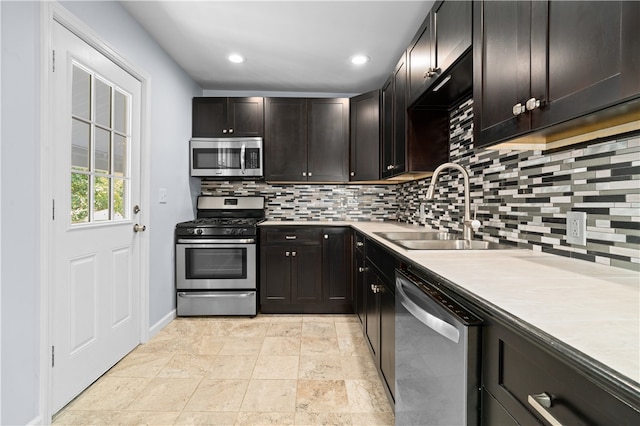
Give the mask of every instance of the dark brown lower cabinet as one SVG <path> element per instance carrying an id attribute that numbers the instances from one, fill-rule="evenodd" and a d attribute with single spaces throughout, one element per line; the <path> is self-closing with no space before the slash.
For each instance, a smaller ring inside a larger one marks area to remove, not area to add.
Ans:
<path id="1" fill-rule="evenodd" d="M 485 317 L 485 327 L 483 331 L 483 416 L 483 425 L 511 424 L 548 424 L 546 419 L 555 418 L 558 424 L 573 425 L 640 425 L 640 401 L 633 402 L 633 397 L 625 398 L 615 394 L 596 382 L 571 362 L 561 358 L 542 345 L 526 337 L 522 333 L 494 318 Z M 548 403 L 535 403 L 536 399 L 540 400 L 544 397 L 548 397 Z"/>
<path id="2" fill-rule="evenodd" d="M 350 277 L 351 263 L 350 249 L 351 245 L 349 228 L 329 228 L 298 226 L 260 228 L 260 312 L 265 313 L 352 313 Z"/>

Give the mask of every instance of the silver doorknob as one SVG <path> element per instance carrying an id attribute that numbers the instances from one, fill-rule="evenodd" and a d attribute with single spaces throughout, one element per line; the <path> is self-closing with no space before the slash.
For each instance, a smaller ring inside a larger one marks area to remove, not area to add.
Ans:
<path id="1" fill-rule="evenodd" d="M 144 225 L 135 224 L 133 228 L 134 228 L 134 232 L 144 232 L 146 230 L 146 226 Z"/>

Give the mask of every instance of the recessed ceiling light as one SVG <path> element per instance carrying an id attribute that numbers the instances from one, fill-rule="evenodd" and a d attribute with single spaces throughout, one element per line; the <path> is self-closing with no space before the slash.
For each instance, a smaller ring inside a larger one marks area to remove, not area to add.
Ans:
<path id="1" fill-rule="evenodd" d="M 240 63 L 244 62 L 244 57 L 238 54 L 232 54 L 228 56 L 228 60 L 231 62 L 236 63 Z"/>
<path id="2" fill-rule="evenodd" d="M 356 65 L 361 65 L 367 63 L 370 59 L 368 56 L 364 55 L 355 55 L 351 57 L 351 62 Z"/>

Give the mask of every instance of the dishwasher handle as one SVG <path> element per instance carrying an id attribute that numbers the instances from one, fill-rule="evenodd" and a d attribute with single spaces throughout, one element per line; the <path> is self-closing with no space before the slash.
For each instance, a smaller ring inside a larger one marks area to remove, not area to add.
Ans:
<path id="1" fill-rule="evenodd" d="M 406 281 L 400 277 L 396 277 L 396 288 L 397 292 L 396 296 L 404 308 L 419 321 L 437 333 L 457 344 L 460 339 L 460 332 L 456 327 L 430 313 L 427 312 L 419 306 L 408 296 L 403 287 L 406 285 Z"/>

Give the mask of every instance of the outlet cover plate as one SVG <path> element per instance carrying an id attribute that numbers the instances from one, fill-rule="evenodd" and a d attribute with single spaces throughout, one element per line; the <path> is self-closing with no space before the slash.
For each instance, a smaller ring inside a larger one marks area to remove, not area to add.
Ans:
<path id="1" fill-rule="evenodd" d="M 577 212 L 571 211 L 567 212 L 566 227 L 567 232 L 566 239 L 567 243 L 572 244 L 586 246 L 586 224 L 587 216 L 586 212 Z"/>

